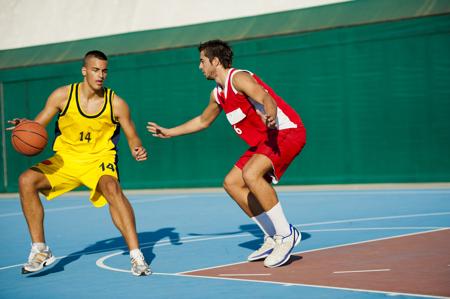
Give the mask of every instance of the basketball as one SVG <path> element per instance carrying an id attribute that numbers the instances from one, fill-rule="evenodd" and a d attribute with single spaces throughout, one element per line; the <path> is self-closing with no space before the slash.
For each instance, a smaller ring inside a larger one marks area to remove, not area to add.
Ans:
<path id="1" fill-rule="evenodd" d="M 12 144 L 15 150 L 20 153 L 27 156 L 33 156 L 39 154 L 46 147 L 48 139 L 48 135 L 44 127 L 40 124 L 36 122 L 26 120 L 21 122 L 13 129 L 11 139 Z"/>

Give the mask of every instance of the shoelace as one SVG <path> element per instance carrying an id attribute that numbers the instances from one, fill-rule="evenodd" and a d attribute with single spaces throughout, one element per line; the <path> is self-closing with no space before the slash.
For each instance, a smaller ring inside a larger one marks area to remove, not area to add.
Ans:
<path id="1" fill-rule="evenodd" d="M 145 262 L 143 256 L 139 256 L 131 259 L 132 264 L 138 265 L 142 265 L 143 266 L 147 264 Z"/>
<path id="2" fill-rule="evenodd" d="M 284 237 L 280 235 L 275 235 L 274 238 L 273 238 L 276 244 L 282 244 L 285 237 Z"/>
<path id="3" fill-rule="evenodd" d="M 49 254 L 44 252 L 37 252 L 30 261 L 30 263 L 41 263 L 46 260 L 49 256 Z"/>

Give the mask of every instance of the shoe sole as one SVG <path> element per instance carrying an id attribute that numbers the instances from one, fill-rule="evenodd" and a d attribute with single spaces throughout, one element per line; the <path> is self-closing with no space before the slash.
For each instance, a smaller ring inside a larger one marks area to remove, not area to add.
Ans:
<path id="1" fill-rule="evenodd" d="M 274 249 L 269 249 L 271 250 L 268 250 L 264 253 L 258 256 L 251 258 L 247 258 L 247 261 L 253 262 L 251 261 L 256 261 L 266 258 L 273 250 Z"/>
<path id="2" fill-rule="evenodd" d="M 41 271 L 43 268 L 52 264 L 56 261 L 56 259 L 52 254 L 51 258 L 50 258 L 43 262 L 41 267 L 36 270 L 32 271 L 29 270 L 24 267 L 22 267 L 22 274 L 36 273 L 37 272 Z"/>
<path id="3" fill-rule="evenodd" d="M 132 272 L 133 275 L 138 277 L 141 276 L 148 276 L 152 274 L 152 272 L 150 271 L 148 272 L 143 272 L 139 274 L 139 273 Z"/>
<path id="4" fill-rule="evenodd" d="M 283 260 L 278 263 L 274 265 L 263 265 L 268 268 L 273 268 L 281 266 L 285 264 L 290 259 L 293 248 L 299 244 L 301 240 L 301 232 L 299 232 L 294 226 L 294 238 L 296 233 L 297 234 L 297 238 L 294 244 L 289 252 Z"/>

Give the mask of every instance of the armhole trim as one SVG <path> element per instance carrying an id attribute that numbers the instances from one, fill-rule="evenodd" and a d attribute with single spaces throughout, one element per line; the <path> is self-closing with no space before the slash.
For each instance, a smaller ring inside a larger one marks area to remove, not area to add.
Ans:
<path id="1" fill-rule="evenodd" d="M 114 115 L 113 106 L 112 102 L 114 94 L 115 94 L 112 89 L 109 89 L 108 92 L 108 97 L 110 108 L 111 115 L 111 120 L 113 124 L 119 124 L 119 122 L 115 119 Z"/>
<path id="2" fill-rule="evenodd" d="M 68 100 L 66 104 L 66 105 L 62 111 L 59 115 L 60 116 L 64 116 L 66 113 L 70 104 L 70 103 L 74 89 L 75 85 L 79 85 L 77 84 L 71 84 L 70 92 L 69 93 Z M 78 88 L 75 89 L 78 90 Z"/>
<path id="3" fill-rule="evenodd" d="M 220 101 L 218 97 L 218 93 L 219 93 L 218 87 L 215 87 L 213 91 L 214 96 L 215 100 L 218 105 L 221 105 Z"/>
<path id="4" fill-rule="evenodd" d="M 230 80 L 229 82 L 232 89 L 235 94 L 239 93 L 238 92 L 235 88 L 233 84 L 233 77 L 236 73 L 241 72 L 246 72 L 250 74 L 252 77 L 253 75 L 253 73 L 247 70 L 235 69 L 234 70 L 230 76 L 229 80 Z"/>

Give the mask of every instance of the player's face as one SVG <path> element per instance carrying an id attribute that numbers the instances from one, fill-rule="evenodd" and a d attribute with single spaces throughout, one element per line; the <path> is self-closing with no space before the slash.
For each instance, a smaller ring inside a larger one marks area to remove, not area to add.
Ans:
<path id="1" fill-rule="evenodd" d="M 204 54 L 204 51 L 201 51 L 200 54 L 200 61 L 199 68 L 203 73 L 207 80 L 214 80 L 215 78 L 216 71 L 216 67 L 212 64 L 208 57 L 207 58 Z"/>
<path id="2" fill-rule="evenodd" d="M 103 88 L 103 84 L 106 79 L 107 75 L 107 70 L 108 62 L 94 57 L 92 57 L 87 59 L 85 66 L 83 66 L 82 71 L 84 77 L 86 82 L 91 88 L 95 90 L 99 90 Z"/>

